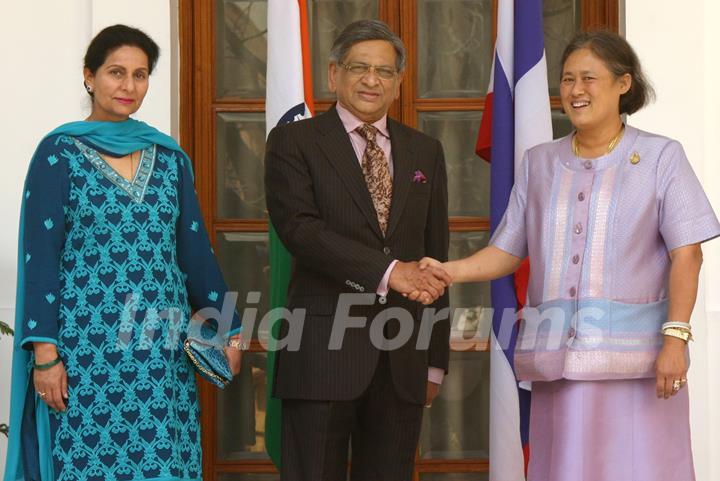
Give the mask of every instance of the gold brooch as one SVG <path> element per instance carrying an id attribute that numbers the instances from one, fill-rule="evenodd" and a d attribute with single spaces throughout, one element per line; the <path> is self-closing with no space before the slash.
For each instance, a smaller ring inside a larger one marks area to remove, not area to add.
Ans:
<path id="1" fill-rule="evenodd" d="M 630 161 L 634 166 L 640 162 L 640 155 L 636 152 L 634 152 L 631 156 Z"/>

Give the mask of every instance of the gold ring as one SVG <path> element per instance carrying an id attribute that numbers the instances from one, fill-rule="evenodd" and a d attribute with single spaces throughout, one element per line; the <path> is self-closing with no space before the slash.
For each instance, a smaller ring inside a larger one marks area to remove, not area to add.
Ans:
<path id="1" fill-rule="evenodd" d="M 682 381 L 680 380 L 674 380 L 672 384 L 672 388 L 673 392 L 675 392 L 679 391 L 682 386 Z"/>
<path id="2" fill-rule="evenodd" d="M 44 399 L 44 397 L 45 397 L 47 393 L 43 392 L 38 392 L 39 397 L 42 399 Z"/>

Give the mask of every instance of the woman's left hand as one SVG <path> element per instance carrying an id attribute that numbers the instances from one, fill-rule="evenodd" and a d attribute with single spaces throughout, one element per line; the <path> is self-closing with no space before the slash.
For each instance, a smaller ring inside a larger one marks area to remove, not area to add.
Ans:
<path id="1" fill-rule="evenodd" d="M 672 389 L 675 381 L 680 381 L 680 390 L 684 387 L 687 381 L 686 377 L 688 368 L 688 363 L 686 355 L 687 346 L 685 341 L 673 337 L 665 336 L 664 343 L 656 361 L 656 389 L 657 397 L 667 399 L 676 394 L 679 390 Z"/>

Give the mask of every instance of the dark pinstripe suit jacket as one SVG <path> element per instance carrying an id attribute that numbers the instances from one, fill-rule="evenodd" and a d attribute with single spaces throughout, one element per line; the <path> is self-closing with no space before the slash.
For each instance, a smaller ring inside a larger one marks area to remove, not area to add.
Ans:
<path id="1" fill-rule="evenodd" d="M 392 205 L 386 237 L 382 235 L 358 159 L 336 110 L 332 109 L 318 117 L 280 126 L 272 130 L 267 140 L 265 184 L 269 214 L 281 240 L 294 257 L 294 266 L 288 293 L 288 309 L 307 309 L 300 350 L 281 350 L 276 357 L 275 397 L 289 399 L 350 400 L 360 396 L 373 377 L 380 350 L 370 342 L 370 323 L 384 308 L 399 307 L 408 310 L 414 321 L 413 334 L 403 346 L 389 352 L 393 381 L 398 394 L 407 401 L 422 404 L 425 398 L 428 365 L 447 370 L 449 351 L 449 320 L 447 315 L 434 323 L 428 349 L 417 349 L 417 337 L 424 308 L 391 291 L 385 300 L 373 295 L 392 260 L 412 261 L 428 255 L 445 261 L 448 250 L 447 180 L 442 146 L 439 141 L 388 118 L 394 168 Z M 348 315 L 368 317 L 366 326 L 345 328 L 341 350 L 328 350 L 332 329 L 348 319 L 335 316 L 340 294 L 366 292 L 372 304 L 351 307 Z M 386 337 L 393 338 L 398 331 L 399 321 L 390 319 L 385 328 Z M 432 306 L 440 310 L 448 305 L 447 293 Z M 425 183 L 412 181 L 418 169 L 427 178 Z M 280 334 L 288 332 L 286 324 Z"/>

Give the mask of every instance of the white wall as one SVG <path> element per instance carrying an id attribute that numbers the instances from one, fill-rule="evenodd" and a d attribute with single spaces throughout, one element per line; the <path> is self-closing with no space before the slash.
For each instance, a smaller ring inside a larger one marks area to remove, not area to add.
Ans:
<path id="1" fill-rule="evenodd" d="M 18 217 L 20 195 L 29 160 L 39 140 L 60 123 L 84 119 L 89 113 L 89 102 L 82 83 L 82 60 L 87 46 L 93 35 L 106 26 L 122 22 L 143 29 L 160 45 L 161 56 L 151 80 L 151 86 L 143 106 L 136 117 L 166 132 L 174 132 L 177 119 L 170 112 L 177 112 L 177 75 L 176 0 L 38 0 L 30 1 L 0 0 L 0 58 L 3 62 L 0 89 L 2 99 L 0 110 L 0 143 L 3 147 L 0 180 L 0 319 L 13 324 L 14 310 Z M 0 422 L 7 422 L 8 412 L 11 342 L 7 337 L 0 340 Z M 6 440 L 0 435 L 0 477 L 4 471 Z"/>
<path id="2" fill-rule="evenodd" d="M 720 164 L 718 160 L 720 149 L 720 93 L 717 88 L 720 52 L 720 30 L 716 27 L 720 18 L 720 7 L 717 0 L 695 0 L 688 2 L 678 2 L 674 0 L 626 0 L 625 5 L 626 36 L 636 49 L 659 96 L 654 105 L 629 118 L 629 123 L 640 128 L 668 135 L 681 141 L 716 210 L 720 214 Z M 701 291 L 692 320 L 696 342 L 691 345 L 692 366 L 688 377 L 691 396 L 691 425 L 698 480 L 720 480 L 720 460 L 716 454 L 720 449 L 720 383 L 717 373 L 720 357 L 716 347 L 720 341 L 720 239 L 704 245 L 705 262 L 703 271 Z"/>

